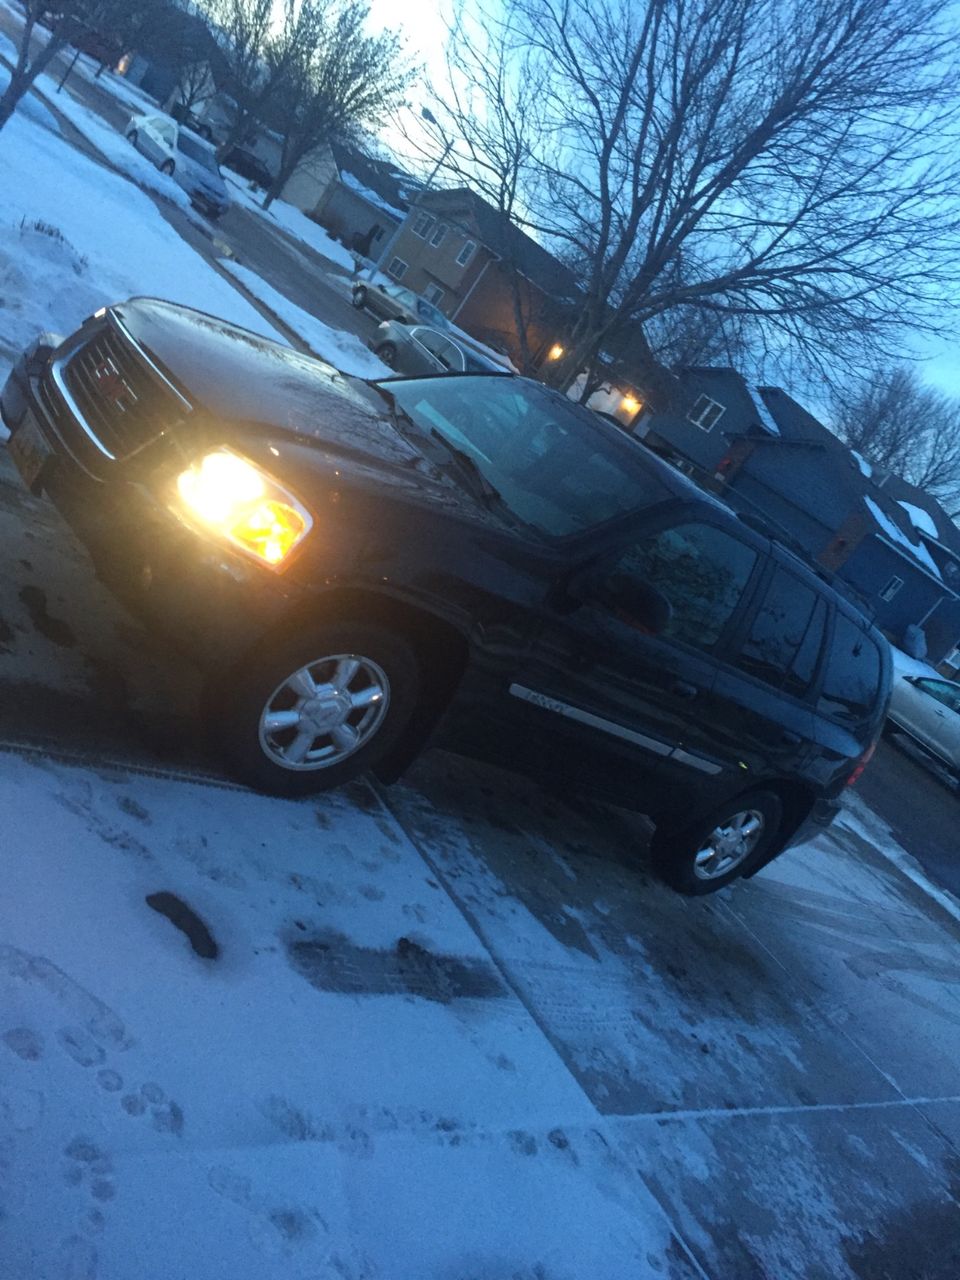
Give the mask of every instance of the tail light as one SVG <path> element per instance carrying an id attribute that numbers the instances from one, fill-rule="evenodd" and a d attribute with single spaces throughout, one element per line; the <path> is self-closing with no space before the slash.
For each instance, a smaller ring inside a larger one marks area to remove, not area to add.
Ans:
<path id="1" fill-rule="evenodd" d="M 846 780 L 845 786 L 851 786 L 857 783 L 873 756 L 876 749 L 878 740 L 874 740 L 865 751 L 858 759 L 852 772 Z"/>

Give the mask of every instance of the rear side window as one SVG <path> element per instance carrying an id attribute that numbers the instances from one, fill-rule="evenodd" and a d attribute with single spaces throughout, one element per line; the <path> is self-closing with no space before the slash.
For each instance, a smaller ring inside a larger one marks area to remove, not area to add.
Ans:
<path id="1" fill-rule="evenodd" d="M 875 706 L 881 678 L 881 655 L 874 641 L 844 615 L 838 613 L 831 646 L 828 653 L 824 681 L 818 704 L 819 711 L 833 719 L 845 722 L 858 722 L 866 719 Z"/>
<path id="2" fill-rule="evenodd" d="M 811 683 L 822 640 L 826 609 L 817 592 L 788 571 L 777 568 L 754 619 L 737 661 L 739 668 L 771 685 L 801 697 Z"/>
<path id="3" fill-rule="evenodd" d="M 721 529 L 709 525 L 690 523 L 664 530 L 642 541 L 621 556 L 614 570 L 618 574 L 626 574 L 652 584 L 670 601 L 673 618 L 664 636 L 703 649 L 709 649 L 715 645 L 741 599 L 757 561 L 756 551 Z"/>

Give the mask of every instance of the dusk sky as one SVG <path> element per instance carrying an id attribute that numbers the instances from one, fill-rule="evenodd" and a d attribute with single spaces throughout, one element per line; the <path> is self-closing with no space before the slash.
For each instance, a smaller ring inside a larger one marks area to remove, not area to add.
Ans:
<path id="1" fill-rule="evenodd" d="M 445 75 L 444 49 L 446 28 L 444 17 L 450 6 L 442 0 L 417 0 L 416 4 L 399 7 L 394 0 L 371 0 L 371 22 L 374 27 L 400 30 L 405 40 L 409 57 L 425 66 L 423 85 L 415 85 L 409 97 L 415 113 L 430 101 L 428 81 L 443 82 Z M 905 337 L 904 359 L 908 358 L 912 351 L 919 357 L 917 367 L 925 381 L 947 393 L 960 396 L 960 308 L 954 312 L 954 322 L 948 335 L 935 338 L 917 334 L 911 341 Z M 392 130 L 384 136 L 385 143 L 398 152 L 403 146 L 402 138 Z"/>

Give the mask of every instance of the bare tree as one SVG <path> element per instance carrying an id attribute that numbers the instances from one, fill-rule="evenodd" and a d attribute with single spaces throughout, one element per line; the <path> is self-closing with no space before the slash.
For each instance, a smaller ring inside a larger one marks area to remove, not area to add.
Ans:
<path id="1" fill-rule="evenodd" d="M 49 30 L 39 26 L 39 19 L 51 10 L 48 0 L 23 0 L 23 26 L 20 37 L 16 61 L 6 89 L 0 98 L 0 130 L 5 125 L 36 80 L 66 46 L 87 33 L 109 36 L 111 40 L 127 46 L 134 42 L 139 24 L 147 19 L 150 9 L 150 0 L 62 0 L 56 5 Z"/>
<path id="2" fill-rule="evenodd" d="M 264 198 L 264 208 L 269 206 L 289 179 L 321 145 L 377 126 L 396 105 L 410 82 L 414 70 L 403 60 L 400 38 L 390 31 L 371 36 L 366 30 L 370 7 L 362 0 L 305 0 L 298 19 L 300 30 L 292 25 L 270 51 L 269 59 L 285 61 L 284 84 L 277 98 L 281 109 L 273 115 L 282 140 L 280 164 L 275 179 Z"/>
<path id="3" fill-rule="evenodd" d="M 460 140 L 447 167 L 575 266 L 582 290 L 565 357 L 552 367 L 561 386 L 593 366 L 608 337 L 629 326 L 653 335 L 657 318 L 679 310 L 729 323 L 763 356 L 802 351 L 816 367 L 864 352 L 891 354 L 905 325 L 934 331 L 943 323 L 941 302 L 960 273 L 956 249 L 960 218 L 960 91 L 950 0 L 692 0 L 505 0 L 464 31 L 462 20 L 449 44 L 450 76 L 442 128 Z"/>
<path id="4" fill-rule="evenodd" d="M 872 463 L 901 476 L 938 499 L 954 515 L 960 507 L 960 401 L 923 384 L 913 369 L 900 365 L 878 370 L 835 394 L 833 407 L 836 430 L 843 440 Z"/>
<path id="5" fill-rule="evenodd" d="M 275 62 L 268 65 L 267 56 L 273 34 L 274 0 L 205 0 L 223 58 L 225 72 L 230 92 L 237 106 L 234 122 L 216 154 L 221 161 L 231 149 L 246 138 L 254 122 L 261 117 L 278 88 L 278 76 L 283 69 Z M 285 17 L 293 8 L 296 0 L 284 0 Z"/>

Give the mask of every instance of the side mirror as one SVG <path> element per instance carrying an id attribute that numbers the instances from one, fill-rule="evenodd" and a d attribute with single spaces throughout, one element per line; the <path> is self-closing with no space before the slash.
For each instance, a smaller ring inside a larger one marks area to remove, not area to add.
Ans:
<path id="1" fill-rule="evenodd" d="M 614 573 L 598 582 L 598 596 L 623 622 L 649 634 L 658 635 L 668 630 L 674 613 L 669 599 L 650 582 L 623 574 Z"/>

